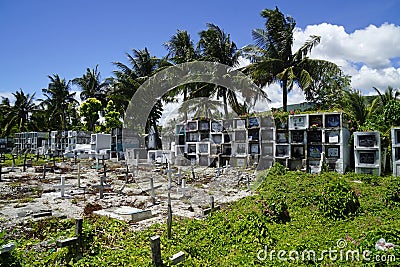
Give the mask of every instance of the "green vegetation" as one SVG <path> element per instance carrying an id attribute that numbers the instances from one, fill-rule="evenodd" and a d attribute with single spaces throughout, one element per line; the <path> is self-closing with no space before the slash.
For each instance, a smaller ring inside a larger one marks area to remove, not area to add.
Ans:
<path id="1" fill-rule="evenodd" d="M 82 255 L 76 255 L 72 248 L 56 249 L 55 243 L 58 238 L 66 238 L 74 235 L 74 220 L 48 219 L 32 223 L 24 227 L 16 227 L 11 231 L 2 234 L 1 245 L 14 240 L 17 248 L 7 257 L 1 259 L 3 266 L 151 266 L 150 236 L 161 235 L 162 258 L 165 264 L 170 265 L 169 257 L 181 250 L 185 252 L 187 258 L 183 266 L 320 266 L 359 266 L 363 264 L 373 266 L 383 266 L 387 263 L 374 261 L 378 256 L 387 258 L 393 254 L 397 260 L 393 265 L 398 265 L 400 258 L 400 248 L 397 246 L 387 251 L 379 251 L 375 249 L 376 242 L 381 238 L 396 245 L 400 245 L 400 208 L 398 204 L 399 180 L 390 176 L 372 178 L 368 175 L 359 175 L 352 173 L 344 175 L 328 172 L 319 175 L 288 171 L 276 164 L 269 172 L 262 172 L 259 177 L 265 180 L 258 188 L 255 195 L 225 206 L 221 211 L 215 212 L 204 220 L 188 219 L 174 217 L 171 240 L 166 237 L 166 226 L 157 224 L 144 231 L 137 232 L 129 224 L 111 219 L 90 216 L 91 212 L 86 212 L 83 227 L 84 246 Z M 299 256 L 298 260 L 290 259 L 288 254 L 280 256 L 288 258 L 287 261 L 280 261 L 277 254 L 279 250 L 289 251 L 294 250 L 300 253 L 307 250 L 315 250 L 316 259 Z M 345 255 L 340 257 L 340 248 L 344 251 L 370 251 L 369 261 L 362 261 L 362 253 L 359 261 L 346 261 Z M 326 253 L 323 259 L 319 259 L 323 250 L 339 250 L 331 257 Z"/>

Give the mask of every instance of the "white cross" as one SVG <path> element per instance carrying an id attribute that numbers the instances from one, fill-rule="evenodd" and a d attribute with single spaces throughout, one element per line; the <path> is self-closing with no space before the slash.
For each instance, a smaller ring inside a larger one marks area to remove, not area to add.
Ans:
<path id="1" fill-rule="evenodd" d="M 168 189 L 171 189 L 171 183 L 172 183 L 171 179 L 171 175 L 174 171 L 175 173 L 175 170 L 170 169 L 170 165 L 168 162 L 168 170 L 165 171 L 168 173 Z"/>
<path id="2" fill-rule="evenodd" d="M 64 197 L 65 195 L 65 188 L 72 187 L 72 185 L 65 184 L 65 177 L 63 176 L 61 176 L 61 184 L 59 185 L 52 186 L 55 188 L 60 188 L 61 190 L 61 197 Z"/>
<path id="3" fill-rule="evenodd" d="M 178 173 L 174 175 L 178 177 L 177 185 L 178 183 L 178 186 L 181 182 L 182 173 L 181 175 L 181 169 L 182 168 L 178 167 Z"/>

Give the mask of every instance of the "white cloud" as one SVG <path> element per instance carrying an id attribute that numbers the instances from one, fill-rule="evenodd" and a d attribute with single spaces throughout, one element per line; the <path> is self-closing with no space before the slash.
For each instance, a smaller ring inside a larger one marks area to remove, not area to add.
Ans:
<path id="1" fill-rule="evenodd" d="M 14 95 L 13 97 L 12 93 L 8 92 L 0 92 L 0 98 L 5 97 L 3 98 L 7 98 L 11 101 L 14 101 Z"/>
<path id="2" fill-rule="evenodd" d="M 305 30 L 297 29 L 294 35 L 295 40 L 293 52 L 295 51 L 308 39 L 310 35 L 317 35 L 321 36 L 321 43 L 315 47 L 312 51 L 311 57 L 328 60 L 338 64 L 346 74 L 352 76 L 352 87 L 361 91 L 365 94 L 371 93 L 372 87 L 376 87 L 384 90 L 389 86 L 396 88 L 400 88 L 400 68 L 398 63 L 400 55 L 400 26 L 392 24 L 384 24 L 378 27 L 375 24 L 348 34 L 343 26 L 334 25 L 324 23 L 317 25 L 313 25 L 307 26 Z"/>

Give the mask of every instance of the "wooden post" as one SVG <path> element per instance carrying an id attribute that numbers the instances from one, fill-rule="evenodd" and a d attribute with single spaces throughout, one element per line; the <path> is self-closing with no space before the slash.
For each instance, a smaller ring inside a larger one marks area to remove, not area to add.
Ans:
<path id="1" fill-rule="evenodd" d="M 0 183 L 2 180 L 1 178 L 2 174 L 2 165 L 0 163 Z"/>
<path id="2" fill-rule="evenodd" d="M 17 156 L 15 156 L 12 154 L 11 153 L 12 159 L 12 166 L 11 171 L 14 172 L 15 162 L 15 157 Z"/>
<path id="3" fill-rule="evenodd" d="M 168 193 L 168 206 L 167 223 L 167 236 L 170 240 L 171 237 L 172 223 L 172 211 L 171 202 L 170 193 Z"/>
<path id="4" fill-rule="evenodd" d="M 247 188 L 249 192 L 251 190 L 250 183 L 250 178 L 248 174 L 246 175 L 247 181 Z"/>
<path id="5" fill-rule="evenodd" d="M 160 236 L 157 235 L 150 238 L 151 242 L 152 258 L 152 263 L 156 266 L 162 266 L 161 252 L 160 243 Z"/>
<path id="6" fill-rule="evenodd" d="M 125 179 L 125 183 L 128 183 L 129 175 L 129 167 L 127 163 L 126 165 L 126 170 Z"/>
<path id="7" fill-rule="evenodd" d="M 26 170 L 26 162 L 27 154 L 25 154 L 24 157 L 23 170 L 24 173 Z"/>
<path id="8" fill-rule="evenodd" d="M 77 164 L 78 172 L 77 176 L 78 182 L 77 180 L 78 184 L 78 187 L 80 187 L 80 163 Z"/>
<path id="9" fill-rule="evenodd" d="M 156 204 L 155 195 L 154 184 L 154 180 L 152 176 L 150 179 L 150 188 L 151 194 L 152 204 L 154 205 Z"/>
<path id="10" fill-rule="evenodd" d="M 210 206 L 213 211 L 214 209 L 215 204 L 214 200 L 214 196 L 210 196 Z"/>
<path id="11" fill-rule="evenodd" d="M 192 177 L 194 181 L 195 179 L 195 174 L 194 170 L 194 166 L 193 164 L 191 168 L 192 172 Z"/>
<path id="12" fill-rule="evenodd" d="M 178 188 L 181 183 L 181 176 L 182 176 L 181 172 L 181 168 L 179 166 L 178 169 L 178 174 L 176 174 L 178 178 L 177 185 L 178 183 Z"/>
<path id="13" fill-rule="evenodd" d="M 46 176 L 46 164 L 44 164 L 43 167 L 43 174 L 42 179 L 44 180 Z"/>
<path id="14" fill-rule="evenodd" d="M 78 252 L 81 252 L 82 248 L 82 232 L 83 220 L 82 218 L 78 218 L 76 219 L 75 230 L 75 234 L 78 238 L 77 242 L 78 248 Z"/>

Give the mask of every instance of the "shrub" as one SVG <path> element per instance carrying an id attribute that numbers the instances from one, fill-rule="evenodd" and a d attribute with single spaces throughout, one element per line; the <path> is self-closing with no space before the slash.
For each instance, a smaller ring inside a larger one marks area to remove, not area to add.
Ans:
<path id="1" fill-rule="evenodd" d="M 339 182 L 329 184 L 323 188 L 325 189 L 318 198 L 319 202 L 319 208 L 326 217 L 334 219 L 344 219 L 352 215 L 356 214 L 357 210 L 359 209 L 360 205 L 357 194 L 355 193 L 347 183 L 342 180 L 338 181 Z"/>
<path id="2" fill-rule="evenodd" d="M 385 198 L 384 196 L 384 201 L 389 207 L 394 206 L 400 206 L 400 181 L 396 179 L 392 183 L 391 189 L 392 188 L 388 193 L 387 191 Z"/>
<path id="3" fill-rule="evenodd" d="M 287 172 L 286 167 L 279 163 L 280 162 L 275 162 L 273 166 L 268 170 L 268 175 L 274 176 L 278 176 L 285 175 Z"/>
<path id="4" fill-rule="evenodd" d="M 278 223 L 285 223 L 290 221 L 290 215 L 288 210 L 288 206 L 286 200 L 287 199 L 283 196 L 284 197 L 276 197 L 273 199 L 269 201 L 264 202 L 263 205 L 263 211 L 264 215 L 268 217 L 271 221 Z"/>

